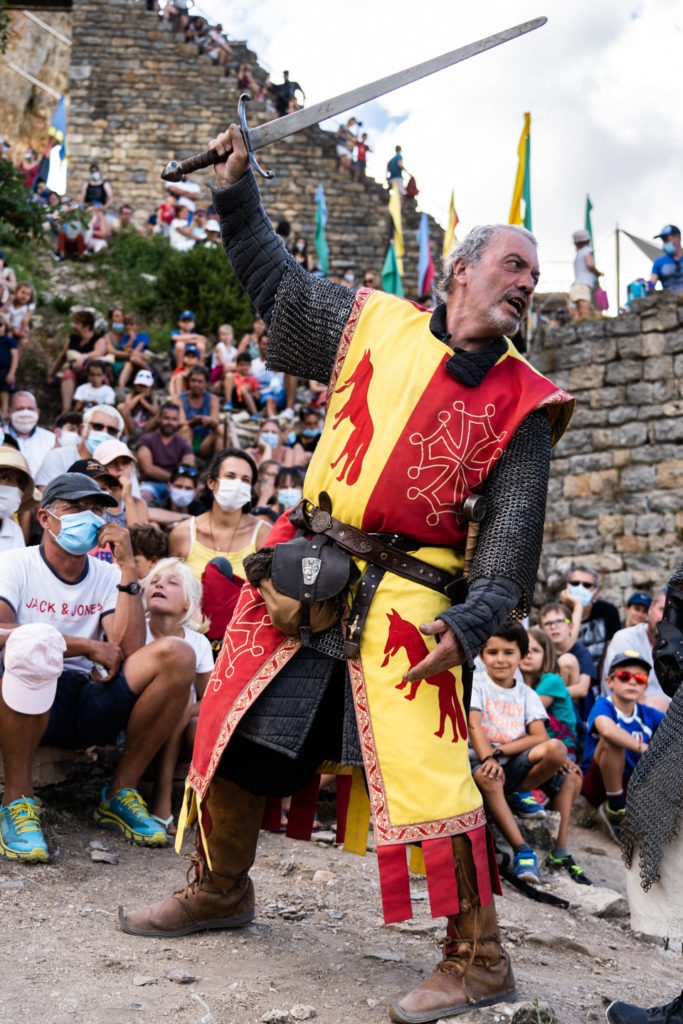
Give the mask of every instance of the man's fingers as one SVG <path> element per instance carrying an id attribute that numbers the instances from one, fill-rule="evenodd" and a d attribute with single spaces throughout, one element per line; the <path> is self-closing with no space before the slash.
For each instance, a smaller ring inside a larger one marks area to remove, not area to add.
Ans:
<path id="1" fill-rule="evenodd" d="M 404 681 L 410 682 L 424 679 L 439 672 L 449 667 L 449 662 L 452 663 L 448 653 L 442 652 L 438 646 L 419 663 L 408 670 L 402 677 Z"/>
<path id="2" fill-rule="evenodd" d="M 424 635 L 438 635 L 444 633 L 449 628 L 443 620 L 435 620 L 428 623 L 424 623 L 420 625 L 420 632 Z"/>

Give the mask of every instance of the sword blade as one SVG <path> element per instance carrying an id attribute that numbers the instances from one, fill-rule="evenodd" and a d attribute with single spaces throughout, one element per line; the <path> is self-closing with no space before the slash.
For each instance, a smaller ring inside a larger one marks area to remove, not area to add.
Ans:
<path id="1" fill-rule="evenodd" d="M 536 29 L 547 23 L 547 17 L 538 17 L 464 46 L 452 51 L 308 107 L 249 129 L 249 139 L 252 150 L 257 150 L 336 115 L 456 64 Z"/>

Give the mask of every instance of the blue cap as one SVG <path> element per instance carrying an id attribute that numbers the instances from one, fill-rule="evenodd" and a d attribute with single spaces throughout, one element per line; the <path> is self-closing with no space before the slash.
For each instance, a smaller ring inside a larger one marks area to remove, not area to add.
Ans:
<path id="1" fill-rule="evenodd" d="M 193 345 L 185 345 L 184 355 L 190 355 L 198 357 L 202 357 L 199 348 Z"/>
<path id="2" fill-rule="evenodd" d="M 626 603 L 626 607 L 633 605 L 640 605 L 646 608 L 649 608 L 651 604 L 651 598 L 646 592 L 634 592 L 628 599 Z"/>
<path id="3" fill-rule="evenodd" d="M 681 230 L 676 226 L 672 224 L 668 224 L 662 228 L 661 232 L 653 237 L 658 238 L 662 238 L 669 235 L 681 235 Z"/>
<path id="4" fill-rule="evenodd" d="M 195 321 L 195 316 L 193 312 L 188 310 L 184 310 L 179 316 L 179 320 L 191 319 Z"/>
<path id="5" fill-rule="evenodd" d="M 649 673 L 653 667 L 649 661 L 634 651 L 627 650 L 615 655 L 610 664 L 608 672 L 611 675 L 613 671 L 621 665 L 630 664 L 637 664 Z"/>

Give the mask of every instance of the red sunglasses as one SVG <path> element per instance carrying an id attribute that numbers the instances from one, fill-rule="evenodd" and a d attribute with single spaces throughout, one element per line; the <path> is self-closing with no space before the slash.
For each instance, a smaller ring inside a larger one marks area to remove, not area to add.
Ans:
<path id="1" fill-rule="evenodd" d="M 627 682 L 633 680 L 640 685 L 647 685 L 648 681 L 648 674 L 641 672 L 633 672 L 624 669 L 620 670 L 616 670 L 612 676 L 622 682 Z"/>

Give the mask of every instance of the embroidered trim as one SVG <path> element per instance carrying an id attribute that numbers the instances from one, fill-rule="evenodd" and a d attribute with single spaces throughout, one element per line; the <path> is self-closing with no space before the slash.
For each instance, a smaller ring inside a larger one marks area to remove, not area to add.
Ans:
<path id="1" fill-rule="evenodd" d="M 327 401 L 329 402 L 333 394 L 354 334 L 362 310 L 367 300 L 373 292 L 373 288 L 358 288 L 352 309 L 340 340 L 327 393 Z"/>

